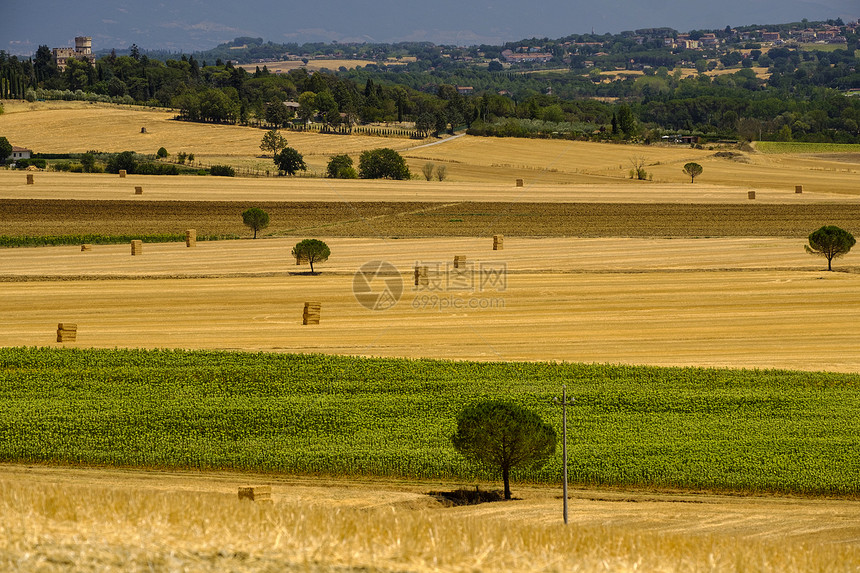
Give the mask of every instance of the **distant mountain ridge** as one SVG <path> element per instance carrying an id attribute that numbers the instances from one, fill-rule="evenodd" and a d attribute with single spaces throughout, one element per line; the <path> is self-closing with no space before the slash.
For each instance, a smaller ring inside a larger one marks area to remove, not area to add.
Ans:
<path id="1" fill-rule="evenodd" d="M 341 58 L 368 59 L 377 61 L 399 56 L 420 54 L 429 48 L 453 48 L 457 45 L 437 44 L 429 41 L 415 42 L 340 42 L 276 43 L 260 37 L 240 36 L 208 50 L 189 52 L 199 61 L 229 60 L 241 64 L 261 63 L 283 59 L 287 57 L 326 56 Z M 761 31 L 784 33 L 792 30 L 820 28 L 824 26 L 843 26 L 847 23 L 840 18 L 826 20 L 793 22 L 681 31 L 668 27 L 643 28 L 611 34 L 572 34 L 553 39 L 532 37 L 498 44 L 484 44 L 476 46 L 482 50 L 499 51 L 532 45 L 550 43 L 561 44 L 567 42 L 594 42 L 605 43 L 615 38 L 628 38 L 632 36 L 644 36 L 650 39 L 668 37 L 676 37 L 680 34 L 690 34 L 699 35 L 711 33 L 723 34 L 727 28 L 738 32 Z M 162 60 L 175 57 L 183 52 L 164 50 L 149 50 L 141 48 L 140 52 Z M 119 55 L 127 55 L 130 50 L 102 48 L 94 52 L 99 56 L 107 55 L 113 51 Z"/>

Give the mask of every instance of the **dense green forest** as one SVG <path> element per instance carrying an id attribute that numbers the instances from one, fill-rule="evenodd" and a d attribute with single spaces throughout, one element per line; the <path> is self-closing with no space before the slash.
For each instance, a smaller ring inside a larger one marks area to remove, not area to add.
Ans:
<path id="1" fill-rule="evenodd" d="M 419 132 L 429 133 L 468 128 L 475 135 L 626 139 L 650 142 L 671 134 L 694 134 L 710 140 L 729 139 L 860 143 L 860 98 L 851 93 L 860 89 L 857 27 L 842 27 L 845 43 L 826 48 L 789 44 L 763 48 L 740 29 L 715 31 L 720 46 L 695 50 L 665 45 L 664 39 L 679 37 L 672 29 L 641 30 L 612 35 L 523 40 L 503 46 L 446 47 L 429 44 L 271 44 L 259 38 L 240 38 L 209 52 L 191 55 L 142 52 L 135 46 L 120 56 L 114 51 L 100 56 L 93 66 L 83 60 L 70 60 L 64 72 L 57 69 L 48 46 L 40 46 L 32 58 L 19 58 L 0 51 L 0 98 L 90 100 L 177 108 L 181 120 L 274 126 L 304 126 L 309 122 L 341 131 L 353 125 L 380 122 L 414 122 Z M 303 67 L 284 74 L 271 74 L 262 61 L 252 72 L 217 54 L 237 54 L 237 59 L 283 57 L 286 53 L 317 57 L 366 58 L 378 62 L 359 68 L 310 72 Z M 502 66 L 498 59 L 504 50 L 543 50 L 553 58 L 543 64 L 526 63 Z M 698 69 L 698 75 L 683 78 L 680 67 Z M 763 27 L 790 34 L 793 25 Z M 693 31 L 688 36 L 702 37 L 704 31 Z M 640 75 L 624 75 L 625 70 L 636 70 Z M 391 59 L 409 57 L 391 66 Z M 717 67 L 720 75 L 705 75 Z M 844 24 L 833 20 L 831 28 Z"/>

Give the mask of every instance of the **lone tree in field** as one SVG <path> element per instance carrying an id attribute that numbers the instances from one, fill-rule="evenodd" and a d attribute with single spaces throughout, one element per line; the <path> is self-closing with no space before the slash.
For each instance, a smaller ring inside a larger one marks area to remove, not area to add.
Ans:
<path id="1" fill-rule="evenodd" d="M 406 180 L 410 179 L 411 175 L 405 161 L 401 155 L 394 150 L 389 148 L 379 148 L 362 152 L 359 159 L 359 177 L 365 179 L 380 179 L 382 178 L 400 180 Z"/>
<path id="2" fill-rule="evenodd" d="M 695 178 L 703 172 L 703 167 L 699 164 L 694 162 L 690 162 L 685 164 L 683 168 L 683 172 L 691 177 L 691 183 L 693 183 Z"/>
<path id="3" fill-rule="evenodd" d="M 641 180 L 647 180 L 649 177 L 649 175 L 645 168 L 646 164 L 645 159 L 641 157 L 631 158 L 630 160 L 632 167 L 629 172 L 630 179 Z"/>
<path id="4" fill-rule="evenodd" d="M 253 207 L 242 213 L 243 223 L 254 231 L 254 239 L 256 239 L 258 231 L 268 227 L 269 223 L 269 215 L 261 209 L 257 207 Z"/>
<path id="5" fill-rule="evenodd" d="M 270 151 L 274 157 L 277 156 L 278 152 L 287 146 L 287 140 L 276 130 L 271 130 L 265 133 L 260 144 L 260 149 L 264 152 Z"/>
<path id="6" fill-rule="evenodd" d="M 471 461 L 501 470 L 504 483 L 504 496 L 506 500 L 511 499 L 510 482 L 510 470 L 517 467 L 539 468 L 554 454 L 556 445 L 556 434 L 552 427 L 544 422 L 538 415 L 517 405 L 499 401 L 487 401 L 468 407 L 461 412 L 457 419 L 457 430 L 452 439 L 453 445 L 458 452 Z"/>
<path id="7" fill-rule="evenodd" d="M 836 226 L 824 226 L 810 234 L 808 238 L 809 244 L 805 246 L 806 251 L 810 254 L 826 257 L 828 263 L 828 271 L 832 271 L 831 263 L 833 258 L 839 257 L 849 252 L 856 242 L 852 234 Z"/>
<path id="8" fill-rule="evenodd" d="M 286 147 L 274 157 L 274 161 L 280 172 L 284 172 L 291 176 L 295 174 L 298 171 L 306 171 L 307 169 L 306 163 L 304 162 L 302 154 L 290 147 Z"/>
<path id="9" fill-rule="evenodd" d="M 305 259 L 309 262 L 312 275 L 314 272 L 314 262 L 323 262 L 327 260 L 331 253 L 329 247 L 322 241 L 315 239 L 305 239 L 295 245 L 292 251 L 292 256 L 299 260 Z"/>

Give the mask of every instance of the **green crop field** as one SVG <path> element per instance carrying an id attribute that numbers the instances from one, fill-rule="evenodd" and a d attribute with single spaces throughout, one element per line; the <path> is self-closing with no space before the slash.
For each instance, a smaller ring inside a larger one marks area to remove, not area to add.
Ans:
<path id="1" fill-rule="evenodd" d="M 486 363 L 225 352 L 0 348 L 0 461 L 37 462 L 166 468 L 215 468 L 330 475 L 371 475 L 469 480 L 499 477 L 466 465 L 449 444 L 457 412 L 473 401 L 501 397 L 531 408 L 561 431 L 561 410 L 550 402 L 565 383 L 576 404 L 569 411 L 570 475 L 573 483 L 698 488 L 717 490 L 852 495 L 860 492 L 860 450 L 855 447 L 860 430 L 858 376 L 826 373 L 535 363 Z M 544 470 L 518 472 L 514 480 L 560 482 L 561 448 Z"/>
<path id="2" fill-rule="evenodd" d="M 845 43 L 831 44 L 826 44 L 807 42 L 809 43 L 801 43 L 797 45 L 801 51 L 813 51 L 832 52 L 839 50 L 849 51 L 848 47 Z M 856 54 L 856 50 L 850 50 L 852 58 Z"/>
<path id="3" fill-rule="evenodd" d="M 797 153 L 860 153 L 860 145 L 854 144 L 820 143 L 789 142 L 762 141 L 755 144 L 757 150 L 763 153 L 770 154 Z"/>

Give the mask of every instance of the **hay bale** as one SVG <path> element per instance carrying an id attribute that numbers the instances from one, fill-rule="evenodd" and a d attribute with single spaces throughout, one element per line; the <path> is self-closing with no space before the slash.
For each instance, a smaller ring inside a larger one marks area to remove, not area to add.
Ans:
<path id="1" fill-rule="evenodd" d="M 186 231 L 185 239 L 187 247 L 196 247 L 196 229 L 190 229 Z"/>
<path id="2" fill-rule="evenodd" d="M 135 193 L 136 195 L 140 195 L 143 194 L 143 190 L 142 186 L 135 186 Z"/>
<path id="3" fill-rule="evenodd" d="M 455 256 L 453 265 L 455 269 L 464 267 L 466 262 L 466 257 L 464 256 Z"/>
<path id="4" fill-rule="evenodd" d="M 304 302 L 303 318 L 302 325 L 311 325 L 320 323 L 321 307 L 321 302 Z"/>
<path id="5" fill-rule="evenodd" d="M 34 176 L 32 173 L 28 173 L 26 176 L 26 180 L 28 185 L 32 185 L 36 182 L 34 180 Z"/>
<path id="6" fill-rule="evenodd" d="M 62 331 L 58 331 L 57 334 L 57 339 L 56 339 L 58 343 L 71 343 L 76 342 L 76 332 L 69 333 Z"/>
<path id="7" fill-rule="evenodd" d="M 263 502 L 272 503 L 272 497 L 271 486 L 267 485 L 260 486 L 238 486 L 238 500 L 248 500 L 256 502 Z"/>
<path id="8" fill-rule="evenodd" d="M 748 194 L 748 199 L 753 200 L 756 198 L 756 192 L 754 191 L 749 191 Z"/>
<path id="9" fill-rule="evenodd" d="M 127 171 L 123 169 L 124 170 L 119 170 L 119 177 L 121 178 L 125 178 L 127 174 Z"/>
<path id="10" fill-rule="evenodd" d="M 56 334 L 57 334 L 57 343 L 68 342 L 76 342 L 77 324 L 73 323 L 59 323 Z"/>
<path id="11" fill-rule="evenodd" d="M 82 244 L 81 247 L 81 251 L 83 252 L 92 250 L 92 244 Z"/>
<path id="12" fill-rule="evenodd" d="M 298 265 L 309 264 L 309 260 L 307 256 L 305 255 L 299 255 L 297 256 L 296 257 L 296 263 L 297 267 Z"/>
<path id="13" fill-rule="evenodd" d="M 504 246 L 504 235 L 493 235 L 493 250 L 503 250 Z"/>
<path id="14" fill-rule="evenodd" d="M 796 185 L 795 188 L 795 193 L 798 194 L 802 194 L 803 192 L 803 186 L 801 185 Z"/>
<path id="15" fill-rule="evenodd" d="M 131 240 L 131 252 L 132 256 L 142 255 L 142 247 L 143 243 L 142 240 Z"/>
<path id="16" fill-rule="evenodd" d="M 525 180 L 517 178 L 519 179 L 516 179 L 516 187 L 523 187 L 524 185 L 524 181 Z"/>

